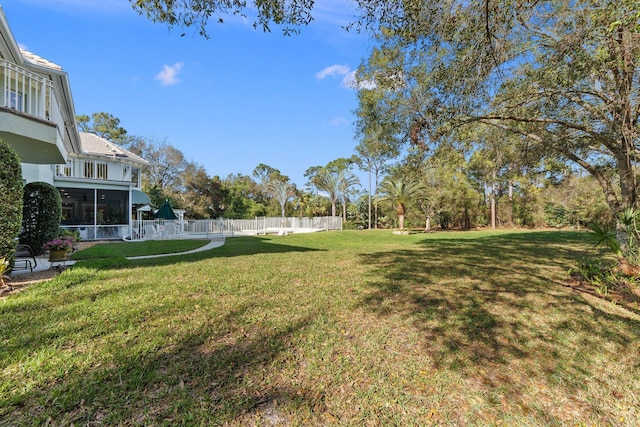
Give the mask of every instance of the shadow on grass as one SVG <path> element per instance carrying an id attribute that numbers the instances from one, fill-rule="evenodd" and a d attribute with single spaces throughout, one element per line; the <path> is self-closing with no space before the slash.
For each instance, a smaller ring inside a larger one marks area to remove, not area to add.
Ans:
<path id="1" fill-rule="evenodd" d="M 270 254 L 296 252 L 323 251 L 323 249 L 310 248 L 279 243 L 275 243 L 275 239 L 271 237 L 236 237 L 226 239 L 225 244 L 215 249 L 187 254 L 169 254 L 165 256 L 143 259 L 129 260 L 115 253 L 111 258 L 82 261 L 77 264 L 88 268 L 127 268 L 139 266 L 162 266 L 187 262 L 198 262 L 206 259 L 256 255 L 259 254 Z"/>
<path id="2" fill-rule="evenodd" d="M 44 424 L 52 421 L 56 424 L 109 425 L 162 423 L 168 425 L 175 423 L 188 425 L 190 417 L 197 420 L 208 420 L 216 425 L 234 421 L 241 417 L 252 419 L 252 424 L 269 424 L 276 420 L 286 421 L 288 415 L 277 411 L 278 402 L 287 402 L 294 407 L 317 407 L 322 404 L 317 395 L 298 388 L 292 388 L 287 381 L 264 384 L 262 375 L 277 366 L 281 353 L 289 351 L 298 336 L 314 322 L 314 316 L 293 316 L 289 321 L 275 325 L 268 322 L 247 324 L 245 320 L 261 308 L 257 305 L 248 304 L 229 311 L 226 315 L 199 322 L 174 334 L 167 330 L 168 335 L 155 345 L 143 336 L 144 322 L 158 319 L 138 319 L 139 324 L 125 330 L 116 327 L 108 332 L 106 337 L 94 337 L 107 340 L 111 334 L 124 336 L 115 343 L 104 347 L 107 352 L 104 362 L 82 367 L 62 373 L 59 379 L 32 392 L 27 389 L 12 392 L 11 399 L 0 405 L 0 421 L 11 419 L 17 424 Z M 31 413 L 22 413 L 20 409 L 28 401 Z M 57 331 L 72 336 L 73 330 Z M 25 342 L 25 346 L 32 352 L 37 350 Z"/>
<path id="3" fill-rule="evenodd" d="M 451 369 L 490 387 L 510 387 L 517 393 L 517 384 L 526 384 L 529 377 L 541 378 L 550 385 L 560 383 L 568 389 L 585 387 L 583 379 L 595 376 L 595 359 L 601 356 L 598 349 L 607 349 L 610 344 L 623 349 L 637 341 L 640 324 L 637 319 L 586 301 L 580 294 L 558 284 L 581 255 L 585 255 L 585 238 L 578 233 L 546 233 L 502 235 L 474 238 L 429 238 L 419 241 L 414 249 L 395 250 L 361 255 L 361 262 L 373 267 L 368 279 L 370 290 L 361 300 L 361 306 L 382 316 L 397 316 L 408 318 L 424 337 L 424 351 L 431 357 L 435 369 Z"/>

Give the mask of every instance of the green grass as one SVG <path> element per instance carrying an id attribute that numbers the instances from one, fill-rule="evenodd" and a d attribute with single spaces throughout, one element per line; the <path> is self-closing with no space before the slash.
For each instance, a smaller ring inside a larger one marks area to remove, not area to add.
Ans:
<path id="1" fill-rule="evenodd" d="M 640 414 L 640 309 L 624 308 L 566 286 L 569 269 L 592 250 L 584 232 L 454 232 L 401 236 L 383 232 L 353 231 L 284 236 L 227 239 L 225 246 L 201 253 L 118 263 L 119 248 L 101 264 L 82 262 L 56 278 L 0 300 L 0 425 L 120 425 L 634 425 Z"/>
<path id="2" fill-rule="evenodd" d="M 72 259 L 79 260 L 87 260 L 100 258 L 123 257 L 132 257 L 150 255 L 166 254 L 183 252 L 195 249 L 203 246 L 207 244 L 210 240 L 162 240 L 158 241 L 128 242 L 117 242 L 97 245 L 75 253 Z"/>

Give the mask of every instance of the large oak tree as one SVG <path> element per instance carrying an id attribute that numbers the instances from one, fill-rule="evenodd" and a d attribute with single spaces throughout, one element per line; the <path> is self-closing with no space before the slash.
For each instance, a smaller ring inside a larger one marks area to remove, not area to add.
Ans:
<path id="1" fill-rule="evenodd" d="M 522 137 L 521 153 L 533 150 L 577 164 L 597 179 L 611 209 L 616 214 L 628 207 L 637 207 L 638 197 L 636 170 L 638 155 L 638 120 L 640 116 L 640 83 L 638 75 L 640 60 L 640 38 L 638 22 L 640 3 L 636 0 L 558 0 L 536 1 L 488 0 L 448 0 L 432 3 L 406 0 L 379 33 L 379 44 L 361 69 L 360 78 L 368 82 L 373 81 L 400 110 L 394 118 L 399 126 L 398 134 L 416 144 L 427 146 L 463 127 L 483 123 Z M 385 10 L 380 1 L 378 13 Z"/>

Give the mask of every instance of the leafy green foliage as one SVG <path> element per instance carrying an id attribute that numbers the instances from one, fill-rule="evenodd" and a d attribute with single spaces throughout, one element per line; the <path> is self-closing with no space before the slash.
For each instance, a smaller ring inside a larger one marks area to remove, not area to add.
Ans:
<path id="1" fill-rule="evenodd" d="M 120 125 L 120 119 L 106 112 L 100 112 L 94 113 L 90 117 L 86 115 L 78 115 L 76 118 L 77 124 L 80 131 L 95 134 L 109 141 L 126 147 L 134 143 L 136 138 L 128 135 L 126 130 Z"/>
<path id="2" fill-rule="evenodd" d="M 0 257 L 12 262 L 16 242 L 15 241 L 19 233 L 22 220 L 22 207 L 23 197 L 22 172 L 19 158 L 7 143 L 0 139 L 0 197 L 3 197 L 0 201 Z"/>
<path id="3" fill-rule="evenodd" d="M 514 2 L 509 0 L 428 2 L 410 0 L 401 2 L 359 2 L 367 22 L 381 20 L 385 23 L 378 33 L 377 44 L 359 71 L 359 82 L 376 82 L 375 91 L 384 95 L 384 102 L 378 102 L 379 117 L 396 126 L 395 133 L 418 146 L 428 148 L 456 139 L 461 131 L 488 124 L 509 136 L 513 143 L 511 152 L 520 160 L 528 157 L 573 162 L 595 178 L 610 210 L 616 214 L 625 208 L 636 206 L 638 190 L 636 172 L 638 155 L 640 88 L 638 81 L 640 58 L 640 38 L 638 34 L 638 2 L 634 0 L 600 2 L 578 2 L 559 0 L 537 2 Z M 478 164 L 478 172 L 502 164 L 494 151 L 488 165 Z M 366 110 L 369 105 L 361 100 L 360 110 Z M 382 114 L 392 105 L 392 115 Z M 489 148 L 483 141 L 477 141 L 484 149 Z"/>
<path id="4" fill-rule="evenodd" d="M 615 255 L 626 260 L 635 265 L 640 265 L 640 229 L 638 221 L 640 217 L 640 210 L 632 208 L 627 208 L 619 214 L 619 228 L 615 230 L 611 229 L 607 224 L 594 223 L 590 225 L 592 239 L 593 239 L 596 246 L 605 246 L 611 250 Z"/>
<path id="5" fill-rule="evenodd" d="M 43 246 L 47 242 L 52 240 L 58 236 L 61 218 L 62 204 L 59 191 L 53 185 L 43 182 L 35 182 L 27 184 L 24 188 L 23 205 L 23 230 L 20 238 L 22 243 L 28 244 L 33 250 L 35 254 L 41 254 L 44 250 Z"/>
<path id="6" fill-rule="evenodd" d="M 594 247 L 599 247 L 603 246 L 608 248 L 617 256 L 621 257 L 622 255 L 621 247 L 620 243 L 617 239 L 615 231 L 605 224 L 606 225 L 595 223 L 590 225 L 591 234 L 594 242 Z"/>
<path id="7" fill-rule="evenodd" d="M 281 1 L 267 0 L 255 1 L 249 6 L 246 1 L 236 0 L 192 0 L 188 2 L 178 2 L 171 0 L 130 0 L 134 9 L 154 22 L 166 23 L 170 28 L 176 26 L 184 28 L 194 26 L 202 37 L 208 37 L 207 26 L 212 16 L 217 17 L 217 23 L 223 23 L 225 15 L 239 15 L 246 18 L 250 12 L 254 20 L 253 27 L 269 31 L 272 24 L 282 26 L 283 33 L 287 35 L 297 33 L 300 26 L 309 24 L 313 20 L 311 13 L 314 4 L 314 0 L 291 0 Z"/>
<path id="8" fill-rule="evenodd" d="M 386 179 L 380 184 L 382 198 L 380 199 L 390 203 L 396 211 L 399 221 L 398 228 L 404 229 L 404 219 L 409 203 L 414 199 L 418 197 L 418 194 L 424 190 L 420 183 L 415 181 L 405 182 L 399 179 L 395 180 L 390 179 Z"/>
<path id="9" fill-rule="evenodd" d="M 604 260 L 600 258 L 584 258 L 579 261 L 577 271 L 582 277 L 582 279 L 586 281 L 600 293 L 607 296 L 613 290 L 625 293 L 629 295 L 633 295 L 632 289 L 640 289 L 640 277 L 630 277 L 624 274 L 618 267 L 618 263 Z"/>

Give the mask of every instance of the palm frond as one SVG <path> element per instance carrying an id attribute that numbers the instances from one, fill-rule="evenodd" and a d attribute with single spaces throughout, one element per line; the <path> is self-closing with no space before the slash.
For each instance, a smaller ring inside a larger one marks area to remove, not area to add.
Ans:
<path id="1" fill-rule="evenodd" d="M 607 246 L 613 253 L 620 257 L 622 256 L 621 246 L 617 239 L 615 231 L 606 225 L 596 223 L 592 223 L 589 227 L 591 231 L 590 234 L 595 247 Z"/>

